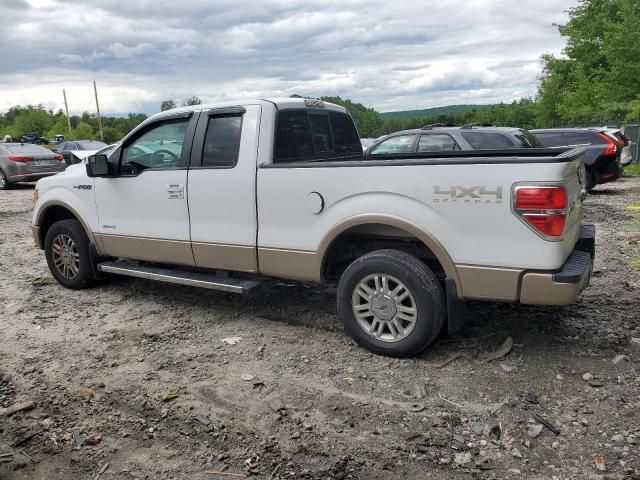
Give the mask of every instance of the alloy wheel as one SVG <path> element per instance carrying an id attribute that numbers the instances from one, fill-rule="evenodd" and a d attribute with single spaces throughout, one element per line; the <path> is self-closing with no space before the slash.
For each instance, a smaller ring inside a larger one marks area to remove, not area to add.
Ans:
<path id="1" fill-rule="evenodd" d="M 418 312 L 416 303 L 413 296 L 407 287 L 395 277 L 384 274 L 373 274 L 367 276 L 357 283 L 352 294 L 352 305 L 353 313 L 359 325 L 368 335 L 385 342 L 397 342 L 407 337 L 413 330 L 416 324 Z"/>
<path id="2" fill-rule="evenodd" d="M 78 275 L 80 267 L 80 256 L 76 245 L 73 239 L 67 235 L 63 234 L 58 234 L 52 242 L 52 250 L 51 252 L 55 267 L 61 275 L 67 279 L 73 279 Z"/>

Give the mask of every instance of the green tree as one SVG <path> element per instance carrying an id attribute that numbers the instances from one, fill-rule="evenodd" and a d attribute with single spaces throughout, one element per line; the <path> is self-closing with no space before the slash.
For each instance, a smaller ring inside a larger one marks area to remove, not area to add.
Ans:
<path id="1" fill-rule="evenodd" d="M 32 133 L 39 136 L 44 135 L 46 131 L 50 128 L 52 122 L 51 117 L 42 105 L 35 106 L 27 105 L 15 118 L 14 123 L 15 127 L 21 134 Z"/>
<path id="2" fill-rule="evenodd" d="M 53 120 L 53 126 L 48 130 L 46 134 L 47 138 L 54 138 L 55 135 L 63 135 L 68 136 L 68 127 L 67 122 L 65 117 L 59 117 L 55 116 L 52 120 Z"/>
<path id="3" fill-rule="evenodd" d="M 378 112 L 372 108 L 369 108 L 359 103 L 352 102 L 351 100 L 344 100 L 339 97 L 330 97 L 326 96 L 320 98 L 324 101 L 342 106 L 348 110 L 353 119 L 359 134 L 361 138 L 370 137 L 377 137 L 383 134 L 384 130 L 384 121 Z"/>
<path id="4" fill-rule="evenodd" d="M 569 10 L 569 21 L 564 25 L 559 26 L 559 31 L 567 40 L 567 45 L 563 52 L 566 58 L 557 58 L 551 55 L 542 56 L 543 72 L 538 90 L 539 120 L 543 123 L 586 123 L 611 120 L 620 121 L 630 112 L 632 103 L 640 98 L 640 83 L 637 79 L 640 74 L 640 3 L 636 0 L 580 0 L 578 6 Z"/>
<path id="5" fill-rule="evenodd" d="M 77 127 L 73 129 L 68 139 L 75 140 L 94 140 L 95 136 L 94 131 L 90 124 L 84 122 L 80 122 Z"/>
<path id="6" fill-rule="evenodd" d="M 109 144 L 117 142 L 121 140 L 123 136 L 120 130 L 112 126 L 103 126 L 104 141 Z"/>
<path id="7" fill-rule="evenodd" d="M 176 108 L 177 105 L 176 104 L 174 100 L 168 99 L 170 100 L 166 100 L 162 101 L 161 106 L 161 111 L 164 111 Z"/>
<path id="8" fill-rule="evenodd" d="M 196 96 L 192 96 L 184 100 L 184 101 L 181 106 L 191 106 L 198 105 L 202 104 L 202 103 L 201 99 Z"/>

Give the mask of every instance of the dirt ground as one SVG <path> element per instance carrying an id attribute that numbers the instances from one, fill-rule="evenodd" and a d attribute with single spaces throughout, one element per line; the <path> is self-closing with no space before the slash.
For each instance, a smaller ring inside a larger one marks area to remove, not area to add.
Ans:
<path id="1" fill-rule="evenodd" d="M 600 188 L 586 200 L 586 220 L 597 224 L 597 260 L 591 286 L 574 305 L 559 308 L 483 303 L 469 305 L 469 325 L 456 337 L 443 336 L 419 358 L 400 360 L 375 356 L 356 346 L 345 334 L 336 317 L 333 288 L 273 282 L 255 295 L 246 297 L 124 278 L 84 291 L 65 290 L 52 281 L 42 252 L 33 247 L 30 230 L 33 189 L 29 186 L 0 193 L 0 408 L 31 400 L 35 408 L 0 418 L 0 479 L 189 479 L 253 477 L 263 479 L 511 479 L 640 479 L 640 247 L 633 240 L 640 232 L 640 212 L 626 207 L 640 204 L 640 177 L 630 177 Z M 505 359 L 489 361 L 484 358 L 512 337 L 513 347 Z M 559 429 L 559 436 L 537 422 L 536 414 Z M 234 335 L 243 338 L 233 346 L 221 340 Z M 237 476 L 207 476 L 206 471 L 223 471 Z M 595 468 L 599 455 L 605 470 Z"/>

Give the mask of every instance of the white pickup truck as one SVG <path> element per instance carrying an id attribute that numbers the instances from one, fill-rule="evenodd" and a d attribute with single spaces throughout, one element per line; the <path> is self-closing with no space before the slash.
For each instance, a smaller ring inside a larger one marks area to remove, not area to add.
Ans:
<path id="1" fill-rule="evenodd" d="M 314 100 L 288 98 L 200 105 L 159 113 L 144 121 L 107 155 L 96 155 L 56 176 L 38 181 L 32 231 L 37 245 L 44 249 L 50 270 L 58 282 L 69 288 L 85 288 L 106 274 L 119 274 L 248 294 L 269 276 L 308 282 L 338 283 L 337 309 L 346 329 L 358 343 L 377 353 L 395 356 L 414 355 L 428 346 L 446 325 L 451 333 L 463 325 L 466 299 L 553 305 L 570 304 L 588 284 L 593 262 L 595 229 L 582 223 L 582 203 L 585 193 L 582 149 L 542 149 L 406 154 L 363 157 L 361 145 L 351 117 L 342 107 Z"/>

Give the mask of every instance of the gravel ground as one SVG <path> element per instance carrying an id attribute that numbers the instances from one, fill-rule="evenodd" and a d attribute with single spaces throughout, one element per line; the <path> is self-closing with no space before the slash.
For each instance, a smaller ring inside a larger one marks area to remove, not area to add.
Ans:
<path id="1" fill-rule="evenodd" d="M 471 304 L 469 325 L 457 336 L 440 338 L 432 348 L 417 358 L 401 360 L 375 356 L 356 346 L 344 333 L 335 316 L 333 288 L 274 282 L 255 295 L 246 297 L 124 278 L 84 291 L 66 290 L 52 282 L 42 252 L 33 247 L 30 231 L 32 186 L 0 193 L 0 407 L 33 400 L 33 409 L 0 418 L 0 479 L 160 479 L 239 478 L 205 475 L 208 470 L 266 479 L 468 479 L 541 479 L 640 478 L 640 275 L 639 248 L 632 238 L 640 233 L 640 213 L 626 207 L 640 204 L 640 177 L 629 177 L 600 189 L 587 200 L 585 220 L 597 223 L 597 260 L 591 286 L 574 305 L 558 308 L 483 303 Z M 500 361 L 486 358 L 510 338 L 514 341 L 510 353 Z M 559 428 L 559 436 L 537 422 L 537 415 Z M 235 346 L 222 342 L 223 337 L 242 336 Z M 604 461 L 604 471 L 595 468 L 598 456 Z"/>

